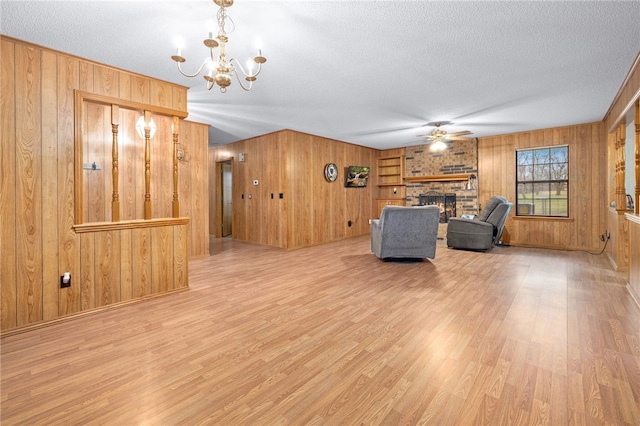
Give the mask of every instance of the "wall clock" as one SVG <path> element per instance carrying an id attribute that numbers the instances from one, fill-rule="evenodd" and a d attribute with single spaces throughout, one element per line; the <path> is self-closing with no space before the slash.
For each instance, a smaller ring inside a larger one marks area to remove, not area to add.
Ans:
<path id="1" fill-rule="evenodd" d="M 325 167 L 324 172 L 326 180 L 330 182 L 334 182 L 337 179 L 338 175 L 338 170 L 337 166 L 333 163 L 327 163 Z"/>

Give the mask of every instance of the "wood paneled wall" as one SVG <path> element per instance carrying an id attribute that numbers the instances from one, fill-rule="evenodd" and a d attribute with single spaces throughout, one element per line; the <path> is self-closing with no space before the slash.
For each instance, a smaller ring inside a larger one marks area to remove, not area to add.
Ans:
<path id="1" fill-rule="evenodd" d="M 619 130 L 624 129 L 624 119 L 629 110 L 633 109 L 635 104 L 640 98 L 640 52 L 639 52 L 603 120 L 605 128 L 608 133 L 607 166 L 607 190 L 606 209 L 610 206 L 610 201 L 616 201 L 616 208 L 610 209 L 609 218 L 611 237 L 607 252 L 614 267 L 618 270 L 629 270 L 630 288 L 640 288 L 640 282 L 631 282 L 638 277 L 632 273 L 630 263 L 635 261 L 637 266 L 638 260 L 633 258 L 633 254 L 638 252 L 631 246 L 639 240 L 632 240 L 630 233 L 635 225 L 627 223 L 629 215 L 625 217 L 626 209 L 625 194 L 620 192 L 624 179 L 624 174 L 620 169 L 620 154 L 621 149 L 617 144 L 620 138 Z M 633 169 L 635 159 L 626 157 L 624 167 Z M 625 188 L 627 193 L 634 193 L 635 188 Z M 635 199 L 636 204 L 640 201 Z M 640 185 L 637 181 L 635 185 Z"/>
<path id="2" fill-rule="evenodd" d="M 606 132 L 614 132 L 616 127 L 620 124 L 628 110 L 632 107 L 633 102 L 640 97 L 640 51 L 634 61 L 628 73 L 604 118 Z"/>
<path id="3" fill-rule="evenodd" d="M 183 245 L 188 243 L 192 256 L 208 254 L 207 166 L 206 162 L 207 126 L 183 121 L 181 141 L 191 153 L 191 162 L 180 163 L 181 216 L 190 216 L 186 221 L 154 224 L 147 229 L 108 229 L 78 232 L 74 227 L 75 197 L 75 91 L 82 91 L 186 112 L 186 88 L 110 67 L 6 37 L 0 37 L 1 91 L 0 199 L 1 333 L 53 320 L 105 305 L 120 303 L 147 295 L 148 285 L 152 292 L 176 289 L 186 282 L 186 261 L 180 253 L 187 253 Z M 60 276 L 65 272 L 71 272 L 72 287 L 60 289 Z M 124 214 L 136 217 L 136 201 L 132 200 Z M 96 211 L 95 220 L 108 220 L 108 213 Z M 122 167 L 130 159 L 124 151 L 120 158 Z M 105 142 L 111 143 L 110 135 Z"/>
<path id="4" fill-rule="evenodd" d="M 379 154 L 378 150 L 289 130 L 285 130 L 210 149 L 210 170 L 215 170 L 215 162 L 233 159 L 233 209 L 232 226 L 234 239 L 289 249 L 293 249 L 320 244 L 345 238 L 369 233 L 369 219 L 373 217 L 373 200 L 377 190 L 373 174 L 375 170 L 375 159 Z M 345 169 L 350 165 L 370 166 L 372 174 L 367 188 L 344 188 Z M 324 177 L 324 166 L 330 162 L 336 163 L 340 172 L 338 180 L 332 183 L 326 181 Z M 215 187 L 216 174 L 212 173 L 211 188 Z M 245 162 L 239 162 L 239 153 L 244 153 Z M 252 184 L 257 179 L 258 185 Z"/>
<path id="5" fill-rule="evenodd" d="M 628 290 L 640 308 L 640 217 L 632 214 L 627 214 L 627 217 L 629 229 L 629 260 L 630 258 L 629 269 Z"/>
<path id="6" fill-rule="evenodd" d="M 629 266 L 630 254 L 629 225 L 628 220 L 626 219 L 624 210 L 618 210 L 613 207 L 607 207 L 607 229 L 609 241 L 608 242 L 606 253 L 613 268 L 618 271 L 627 271 Z"/>
<path id="7" fill-rule="evenodd" d="M 209 256 L 209 186 L 207 152 L 208 148 L 208 125 L 187 121 L 180 121 L 180 143 L 185 147 L 185 159 L 179 163 L 179 176 L 180 216 L 190 217 L 189 238 L 189 259 Z"/>
<path id="8" fill-rule="evenodd" d="M 556 248 L 581 249 L 597 251 L 603 247 L 598 237 L 607 230 L 606 201 L 606 192 L 607 170 L 605 161 L 607 150 L 606 136 L 603 122 L 599 122 L 483 138 L 479 138 L 478 153 L 478 174 L 479 198 L 482 206 L 492 195 L 501 195 L 515 202 L 515 149 L 542 147 L 567 144 L 569 148 L 570 193 L 569 206 L 570 218 L 543 218 L 515 217 L 515 207 L 505 225 L 504 241 L 516 245 Z"/>

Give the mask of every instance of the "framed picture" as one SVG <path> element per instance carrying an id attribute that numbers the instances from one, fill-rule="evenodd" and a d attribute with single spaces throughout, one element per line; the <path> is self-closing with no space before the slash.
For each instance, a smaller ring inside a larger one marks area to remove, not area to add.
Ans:
<path id="1" fill-rule="evenodd" d="M 345 187 L 365 187 L 367 186 L 370 170 L 369 166 L 348 166 L 345 179 Z"/>

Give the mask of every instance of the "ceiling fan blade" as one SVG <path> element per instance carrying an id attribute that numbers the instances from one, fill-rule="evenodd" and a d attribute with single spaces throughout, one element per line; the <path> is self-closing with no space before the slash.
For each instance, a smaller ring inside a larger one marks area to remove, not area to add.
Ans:
<path id="1" fill-rule="evenodd" d="M 463 141 L 472 140 L 473 138 L 457 136 L 447 136 L 443 139 L 446 140 L 450 140 Z"/>
<path id="2" fill-rule="evenodd" d="M 429 134 L 424 134 L 420 135 L 417 135 L 417 137 L 424 138 L 433 139 L 434 137 L 433 135 Z"/>
<path id="3" fill-rule="evenodd" d="M 426 140 L 422 142 L 420 141 L 407 142 L 402 145 L 404 146 L 416 146 L 429 145 L 433 142 L 429 141 L 426 141 Z"/>
<path id="4" fill-rule="evenodd" d="M 472 134 L 472 132 L 467 130 L 463 131 L 462 131 L 450 133 L 447 134 L 447 137 L 454 136 L 461 136 L 465 135 Z"/>

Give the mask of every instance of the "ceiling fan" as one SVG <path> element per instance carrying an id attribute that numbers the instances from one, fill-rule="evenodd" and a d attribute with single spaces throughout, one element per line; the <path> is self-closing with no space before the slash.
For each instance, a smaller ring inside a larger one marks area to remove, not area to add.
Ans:
<path id="1" fill-rule="evenodd" d="M 464 137 L 466 135 L 472 134 L 472 132 L 467 130 L 451 133 L 449 133 L 439 127 L 443 124 L 451 124 L 447 123 L 437 122 L 432 124 L 436 127 L 432 132 L 428 134 L 418 135 L 418 137 L 429 139 L 432 141 L 437 141 L 466 140 L 470 138 Z"/>
<path id="2" fill-rule="evenodd" d="M 430 149 L 435 151 L 442 150 L 446 148 L 445 141 L 464 140 L 468 140 L 469 138 L 463 136 L 473 133 L 467 130 L 451 133 L 449 133 L 439 127 L 443 124 L 451 124 L 448 122 L 436 122 L 434 123 L 429 123 L 429 125 L 433 125 L 436 127 L 433 131 L 428 134 L 418 135 L 419 137 L 427 139 L 427 143 L 432 144 Z"/>

